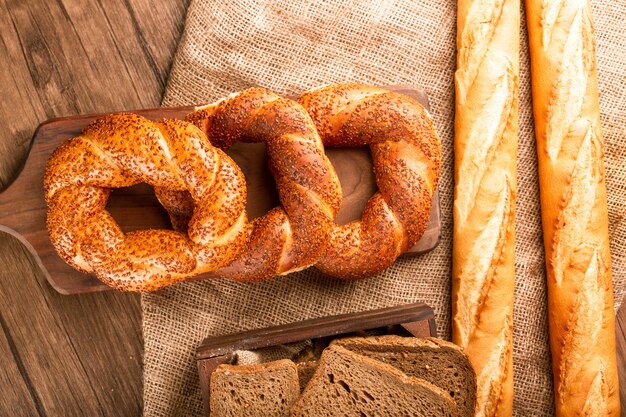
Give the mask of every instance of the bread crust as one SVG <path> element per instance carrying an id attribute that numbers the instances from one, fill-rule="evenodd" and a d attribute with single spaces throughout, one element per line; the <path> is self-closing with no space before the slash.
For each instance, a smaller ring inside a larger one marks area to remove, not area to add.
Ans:
<path id="1" fill-rule="evenodd" d="M 423 379 L 439 387 L 445 391 L 450 392 L 459 410 L 459 416 L 474 417 L 476 389 L 476 375 L 469 358 L 462 348 L 455 344 L 441 339 L 433 338 L 419 338 L 394 335 L 381 335 L 383 336 L 353 337 L 335 339 L 330 346 L 340 346 L 361 355 L 392 365 L 408 375 Z M 460 374 L 462 379 L 457 386 L 452 380 L 451 375 L 445 372 L 454 372 L 455 376 Z M 433 360 L 416 360 L 414 354 L 419 356 L 432 354 Z M 464 394 L 456 390 L 460 384 L 469 394 L 463 398 Z M 450 369 L 446 369 L 452 359 L 455 365 Z"/>
<path id="2" fill-rule="evenodd" d="M 61 145 L 47 161 L 44 180 L 44 189 L 47 206 L 47 227 L 51 241 L 57 253 L 71 266 L 83 272 L 95 272 L 97 277 L 111 287 L 125 291 L 152 291 L 228 264 L 244 249 L 247 237 L 245 228 L 247 221 L 245 209 L 246 197 L 245 178 L 235 163 L 222 151 L 213 147 L 202 132 L 192 124 L 177 120 L 163 120 L 154 122 L 130 112 L 106 115 L 92 123 L 78 136 Z M 168 230 L 144 230 L 125 234 L 105 208 L 111 188 L 130 186 L 144 181 L 158 189 L 186 190 L 196 205 L 186 234 Z"/>
<path id="3" fill-rule="evenodd" d="M 269 230 L 280 230 L 287 216 L 277 218 L 278 212 L 272 211 L 265 217 L 254 221 L 249 248 L 231 265 L 211 273 L 216 276 L 225 276 L 243 280 L 260 280 L 302 269 L 312 264 L 325 273 L 342 279 L 353 280 L 372 276 L 389 267 L 400 255 L 417 242 L 427 227 L 441 166 L 441 145 L 432 121 L 426 110 L 411 97 L 380 88 L 361 84 L 331 84 L 305 92 L 297 101 L 309 113 L 314 125 L 313 129 L 325 146 L 351 147 L 369 145 L 372 153 L 373 165 L 379 191 L 367 203 L 361 220 L 340 226 L 332 222 L 340 202 L 334 183 L 338 179 L 328 174 L 328 159 L 295 161 L 289 164 L 302 170 L 312 178 L 303 188 L 313 190 L 312 195 L 320 197 L 319 206 L 328 207 L 331 223 L 327 218 L 306 222 L 317 224 L 306 229 L 310 240 L 300 247 L 308 248 L 307 259 L 283 268 L 268 251 L 268 246 L 280 248 L 286 243 L 280 240 L 268 245 Z M 276 99 L 274 94 L 260 89 L 251 89 L 232 96 L 191 114 L 187 118 L 205 131 L 214 145 L 224 148 L 233 143 L 235 136 L 229 132 L 236 129 L 237 123 L 246 124 L 244 116 L 249 103 L 240 98 L 261 92 Z M 288 141 L 297 136 L 292 133 L 285 138 L 282 149 L 287 155 L 270 154 L 271 164 L 276 168 L 276 161 L 284 161 L 289 155 Z M 309 217 L 318 212 L 315 206 L 303 206 L 302 200 L 293 200 L 304 214 Z M 278 135 L 283 127 L 280 123 L 274 126 L 266 124 L 260 126 L 267 127 L 265 131 Z M 279 111 L 295 110 L 293 104 L 284 107 Z M 223 115 L 218 117 L 215 109 L 221 107 Z M 280 98 L 282 104 L 292 101 Z M 278 180 L 279 189 L 284 183 Z M 281 193 L 281 203 L 286 203 Z M 324 242 L 325 246 L 312 244 Z M 324 192 L 324 187 L 333 192 Z"/>
<path id="4" fill-rule="evenodd" d="M 477 416 L 511 416 L 513 401 L 512 334 L 515 268 L 514 263 L 517 137 L 518 129 L 519 18 L 519 0 L 458 0 L 456 95 L 455 137 L 455 172 L 452 301 L 452 340 L 465 349 L 477 374 Z"/>
<path id="5" fill-rule="evenodd" d="M 327 363 L 332 356 L 338 356 L 349 359 L 356 366 L 361 365 L 375 369 L 380 374 L 386 374 L 403 384 L 421 387 L 431 392 L 445 402 L 454 416 L 458 417 L 459 413 L 456 404 L 449 393 L 425 380 L 408 376 L 393 366 L 384 363 L 355 353 L 339 345 L 332 345 L 325 349 L 319 362 L 318 366 L 309 383 L 301 394 L 300 399 L 293 405 L 291 416 L 294 417 L 304 414 L 302 409 L 307 400 L 314 395 L 317 384 L 323 384 L 327 377 L 327 373 L 332 370 L 332 364 Z"/>
<path id="6" fill-rule="evenodd" d="M 526 0 L 526 6 L 531 58 L 533 105 L 537 146 L 548 291 L 548 310 L 556 411 L 557 416 L 616 416 L 620 414 L 618 378 L 616 362 L 614 315 L 605 177 L 603 161 L 604 145 L 600 125 L 594 31 L 589 0 L 538 1 Z"/>
<path id="7" fill-rule="evenodd" d="M 266 373 L 270 373 L 283 370 L 291 370 L 291 376 L 290 381 L 283 381 L 287 384 L 282 386 L 283 392 L 300 393 L 300 389 L 297 366 L 290 360 L 284 359 L 274 361 L 260 364 L 238 365 L 234 365 L 224 364 L 217 366 L 211 375 L 210 386 L 210 390 L 212 394 L 221 389 L 216 382 L 221 377 L 226 377 L 230 374 L 240 377 L 253 377 Z M 211 416 L 217 415 L 213 411 L 220 405 L 214 394 L 209 397 Z M 238 390 L 242 387 L 233 386 L 233 390 Z M 255 404 L 250 404 L 250 408 L 254 409 Z M 293 401 L 298 398 L 294 396 Z M 276 392 L 271 393 L 266 394 L 276 394 Z"/>
<path id="8" fill-rule="evenodd" d="M 226 149 L 237 141 L 266 143 L 270 168 L 277 183 L 281 205 L 250 223 L 249 228 L 250 237 L 246 248 L 232 263 L 212 272 L 212 276 L 230 278 L 241 281 L 260 281 L 306 268 L 318 261 L 327 247 L 335 216 L 340 207 L 342 195 L 340 184 L 333 167 L 324 152 L 324 148 L 314 124 L 306 110 L 295 101 L 280 96 L 264 88 L 252 88 L 235 94 L 209 105 L 198 108 L 185 118 L 204 131 L 214 146 Z M 165 206 L 171 214 L 172 207 Z"/>
<path id="9" fill-rule="evenodd" d="M 420 103 L 408 96 L 377 87 L 359 84 L 332 84 L 305 92 L 298 100 L 310 114 L 325 146 L 332 147 L 355 147 L 369 145 L 372 154 L 373 166 L 379 191 L 372 196 L 364 208 L 362 219 L 343 225 L 334 225 L 327 250 L 315 266 L 325 273 L 342 279 L 353 280 L 372 276 L 386 269 L 403 253 L 417 242 L 427 227 L 432 205 L 432 198 L 437 186 L 441 164 L 441 145 L 430 116 Z"/>

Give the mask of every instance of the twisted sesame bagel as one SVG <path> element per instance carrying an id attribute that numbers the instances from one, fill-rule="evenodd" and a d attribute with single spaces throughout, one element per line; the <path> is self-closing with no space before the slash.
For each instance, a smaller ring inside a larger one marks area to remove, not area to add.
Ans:
<path id="1" fill-rule="evenodd" d="M 432 196 L 436 189 L 441 163 L 441 145 L 430 117 L 426 110 L 413 98 L 380 88 L 356 84 L 334 84 L 311 90 L 303 94 L 298 100 L 310 114 L 325 146 L 350 147 L 369 145 L 372 154 L 374 171 L 379 190 L 367 203 L 361 220 L 334 227 L 328 248 L 315 266 L 326 273 L 343 279 L 357 279 L 373 275 L 389 267 L 397 257 L 418 241 L 427 226 L 431 210 Z"/>
<path id="2" fill-rule="evenodd" d="M 88 126 L 81 134 L 57 148 L 47 163 L 44 181 L 45 197 L 48 205 L 47 224 L 50 238 L 57 252 L 69 265 L 83 272 L 94 272 L 99 279 L 117 289 L 127 291 L 152 291 L 198 274 L 214 270 L 231 262 L 244 248 L 247 238 L 246 194 L 245 179 L 236 164 L 222 151 L 211 146 L 203 132 L 191 123 L 169 120 L 154 122 L 134 114 L 121 113 L 104 116 Z M 124 234 L 105 208 L 111 188 L 130 186 L 144 181 L 155 187 L 162 198 L 172 191 L 188 193 L 194 202 L 186 234 L 170 230 L 144 230 Z"/>
<path id="3" fill-rule="evenodd" d="M 251 142 L 265 142 L 270 169 L 276 181 L 281 205 L 250 223 L 250 236 L 246 249 L 230 264 L 213 272 L 212 275 L 244 281 L 258 281 L 305 268 L 317 262 L 326 248 L 333 225 L 333 220 L 340 206 L 342 194 L 340 184 L 333 167 L 324 152 L 323 146 L 314 124 L 306 110 L 296 102 L 260 88 L 253 88 L 230 96 L 215 103 L 199 108 L 188 116 L 187 120 L 193 122 L 205 132 L 212 144 L 225 149 L 238 141 Z M 184 194 L 178 193 L 178 203 L 174 197 L 164 203 L 170 213 L 179 212 L 179 220 L 175 223 L 184 223 Z"/>
<path id="4" fill-rule="evenodd" d="M 315 266 L 326 273 L 344 279 L 357 279 L 374 275 L 390 266 L 399 256 L 418 241 L 427 226 L 441 165 L 441 146 L 428 113 L 419 103 L 410 97 L 383 89 L 359 84 L 328 85 L 309 91 L 300 96 L 299 102 L 308 111 L 325 146 L 370 146 L 379 190 L 368 202 L 364 210 L 362 220 L 339 226 L 333 225 L 329 244 Z M 284 220 L 282 212 L 271 213 L 255 222 L 257 230 L 250 243 L 258 257 L 242 257 L 227 267 L 213 273 L 241 279 L 240 271 L 245 269 L 248 279 L 256 274 L 265 277 L 278 270 L 265 254 L 267 237 L 262 231 L 277 228 Z M 230 97 L 211 106 L 209 116 L 198 110 L 187 117 L 205 131 L 214 145 L 224 147 L 233 143 L 232 135 L 227 132 L 242 123 L 243 117 L 236 101 Z M 167 208 L 170 213 L 178 212 L 178 224 L 184 225 L 190 204 L 179 194 L 177 203 Z M 225 117 L 214 114 L 214 107 L 230 103 L 232 115 Z M 282 246 L 282 239 L 271 238 L 272 245 Z M 262 127 L 267 131 L 275 128 L 268 119 L 263 119 L 271 124 Z M 255 89 L 233 96 L 243 98 Z M 283 267 L 278 273 L 292 272 Z"/>

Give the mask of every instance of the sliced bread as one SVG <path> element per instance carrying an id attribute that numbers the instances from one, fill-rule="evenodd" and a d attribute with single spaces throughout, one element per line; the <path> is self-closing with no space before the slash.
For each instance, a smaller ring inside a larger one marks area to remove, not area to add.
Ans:
<path id="1" fill-rule="evenodd" d="M 300 394 L 298 379 L 298 372 L 295 364 L 289 360 L 279 360 L 272 362 L 256 365 L 220 365 L 212 372 L 210 384 L 210 417 L 238 416 L 243 417 L 285 417 L 290 415 L 290 410 Z"/>
<path id="2" fill-rule="evenodd" d="M 324 351 L 316 371 L 303 393 L 292 409 L 292 417 L 324 417 L 333 416 L 362 417 L 431 416 L 435 417 L 446 416 L 458 416 L 457 407 L 448 393 L 425 381 L 407 376 L 394 367 L 352 352 L 340 346 L 331 346 Z"/>
<path id="3" fill-rule="evenodd" d="M 312 377 L 318 365 L 318 361 L 312 360 L 313 361 L 302 362 L 296 363 L 297 368 L 300 387 L 300 390 L 303 391 L 308 383 Z"/>
<path id="4" fill-rule="evenodd" d="M 466 354 L 456 345 L 443 340 L 431 338 L 426 339 L 389 335 L 376 337 L 336 339 L 331 346 L 340 346 L 358 354 L 392 365 L 407 375 L 416 377 L 428 381 L 449 393 L 455 401 L 459 409 L 460 417 L 473 417 L 476 398 L 476 380 L 475 373 Z"/>

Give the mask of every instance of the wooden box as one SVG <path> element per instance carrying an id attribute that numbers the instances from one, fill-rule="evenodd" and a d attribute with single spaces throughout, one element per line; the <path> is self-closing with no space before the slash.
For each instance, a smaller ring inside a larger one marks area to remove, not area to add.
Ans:
<path id="1" fill-rule="evenodd" d="M 311 339 L 316 344 L 326 346 L 335 338 L 348 335 L 385 334 L 394 334 L 419 337 L 437 337 L 434 313 L 430 307 L 422 303 L 411 304 L 361 312 L 317 318 L 283 325 L 233 334 L 206 338 L 197 348 L 196 355 L 200 384 L 205 412 L 208 417 L 210 413 L 210 375 L 219 364 L 234 364 L 238 361 L 236 351 L 262 349 Z"/>

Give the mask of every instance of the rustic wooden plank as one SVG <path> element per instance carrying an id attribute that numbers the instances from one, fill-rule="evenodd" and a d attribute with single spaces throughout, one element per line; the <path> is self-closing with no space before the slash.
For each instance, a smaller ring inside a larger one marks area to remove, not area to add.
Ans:
<path id="1" fill-rule="evenodd" d="M 97 415 L 103 412 L 72 341 L 65 331 L 66 324 L 56 318 L 56 305 L 41 292 L 42 281 L 22 278 L 35 276 L 39 273 L 21 247 L 12 244 L 4 238 L 0 243 L 0 258 L 5 267 L 2 273 L 3 284 L 0 288 L 0 305 L 10 307 L 3 309 L 2 315 L 5 325 L 17 350 L 20 354 L 23 369 L 33 383 L 33 390 L 41 402 L 41 407 L 44 415 L 57 415 L 80 411 L 84 415 Z M 21 281 L 6 282 L 5 277 L 22 277 Z M 76 408 L 70 409 L 69 404 L 76 404 Z M 72 320 L 81 320 L 78 316 Z"/>
<path id="2" fill-rule="evenodd" d="M 0 5 L 1 38 L 0 55 L 9 58 L 0 60 L 0 81 L 11 88 L 3 89 L 3 99 L 0 105 L 0 138 L 0 153 L 16 156 L 0 164 L 0 187 L 11 178 L 24 156 L 35 126 L 46 119 L 70 114 L 103 112 L 134 108 L 155 107 L 159 104 L 176 43 L 179 37 L 188 0 L 170 0 L 159 3 L 158 7 L 146 0 L 124 0 L 110 1 L 92 0 L 47 2 L 42 0 L 24 2 L 19 0 L 1 0 Z"/>
<path id="3" fill-rule="evenodd" d="M 0 0 L 0 58 L 0 80 L 2 87 L 2 100 L 0 100 L 0 189 L 15 175 L 26 154 L 33 129 L 45 116 L 44 110 L 37 98 L 37 91 L 30 76 L 18 29 L 12 16 L 8 11 L 6 1 Z"/>
<path id="4" fill-rule="evenodd" d="M 22 363 L 21 355 L 16 346 L 9 328 L 1 314 L 0 315 L 0 370 L 0 387 L 3 387 L 2 394 L 0 397 L 0 409 L 6 413 L 13 416 L 42 416 L 43 412 L 40 401 L 33 387 L 33 384 Z"/>
<path id="5" fill-rule="evenodd" d="M 176 44 L 182 27 L 187 0 L 167 0 L 158 4 L 145 0 L 70 0 L 44 1 L 0 0 L 0 82 L 3 98 L 0 102 L 0 189 L 8 183 L 22 163 L 35 127 L 42 121 L 52 117 L 158 106 Z M 135 416 L 140 414 L 142 405 L 140 308 L 138 297 L 114 293 L 66 298 L 53 291 L 20 243 L 0 232 L 0 316 L 3 329 L 0 336 L 0 415 L 124 415 Z"/>
<path id="6" fill-rule="evenodd" d="M 116 0 L 116 8 L 124 7 L 125 11 L 119 12 L 110 19 L 114 25 L 118 25 L 122 22 L 116 17 L 121 16 L 129 19 L 121 29 L 114 26 L 118 37 L 126 31 L 136 37 L 131 50 L 127 50 L 128 54 L 136 55 L 140 49 L 147 65 L 151 70 L 155 80 L 158 80 L 158 88 L 152 92 L 156 96 L 156 101 L 147 102 L 143 107 L 152 107 L 155 103 L 159 103 L 166 83 L 172 58 L 182 32 L 185 14 L 189 0 L 171 0 L 159 1 L 157 5 L 154 1 L 138 0 Z M 112 1 L 99 0 L 105 5 L 104 11 L 109 15 L 112 8 Z M 144 79 L 145 67 L 140 67 L 138 74 L 139 80 Z M 154 14 L 155 18 L 146 18 Z"/>
<path id="7" fill-rule="evenodd" d="M 196 359 L 204 359 L 229 353 L 236 350 L 258 349 L 310 339 L 349 333 L 361 330 L 371 330 L 376 328 L 398 324 L 417 322 L 434 318 L 433 310 L 427 305 L 420 303 L 409 304 L 373 310 L 317 318 L 260 329 L 256 329 L 232 334 L 206 338 L 196 350 Z"/>
<path id="8" fill-rule="evenodd" d="M 63 328 L 80 361 L 81 367 L 88 378 L 93 397 L 97 399 L 102 415 L 139 415 L 142 405 L 142 365 L 143 341 L 141 331 L 141 312 L 137 297 L 128 294 L 121 296 L 111 294 L 105 296 L 85 295 L 70 300 L 59 294 L 50 294 L 47 300 L 53 309 L 55 319 Z M 46 285 L 40 280 L 41 285 Z"/>

